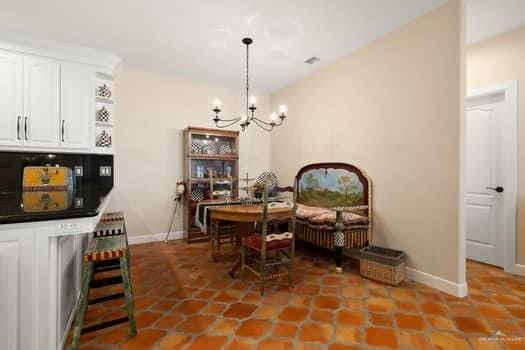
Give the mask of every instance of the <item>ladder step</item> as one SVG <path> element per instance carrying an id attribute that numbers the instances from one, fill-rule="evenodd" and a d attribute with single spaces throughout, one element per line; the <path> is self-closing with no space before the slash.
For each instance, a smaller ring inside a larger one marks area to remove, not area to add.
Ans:
<path id="1" fill-rule="evenodd" d="M 119 324 L 123 323 L 128 322 L 128 317 L 126 316 L 121 318 L 120 318 L 103 322 L 90 326 L 86 327 L 81 330 L 81 334 L 83 334 L 90 333 L 95 331 L 113 326 Z"/>
<path id="2" fill-rule="evenodd" d="M 112 259 L 100 261 L 97 261 L 95 264 L 95 269 L 102 267 L 117 265 L 119 265 L 120 261 L 119 258 L 115 258 L 117 259 Z"/>
<path id="3" fill-rule="evenodd" d="M 90 288 L 98 288 L 115 284 L 122 283 L 122 276 L 118 276 L 105 278 L 103 279 L 95 280 L 91 281 L 90 286 Z"/>
<path id="4" fill-rule="evenodd" d="M 89 300 L 87 304 L 91 305 L 107 301 L 116 299 L 123 298 L 125 297 L 125 293 L 121 292 L 120 293 L 116 293 L 114 294 L 101 297 Z"/>
<path id="5" fill-rule="evenodd" d="M 97 268 L 94 270 L 94 274 L 110 271 L 116 270 L 120 269 L 120 265 L 112 265 L 114 266 L 109 266 Z"/>

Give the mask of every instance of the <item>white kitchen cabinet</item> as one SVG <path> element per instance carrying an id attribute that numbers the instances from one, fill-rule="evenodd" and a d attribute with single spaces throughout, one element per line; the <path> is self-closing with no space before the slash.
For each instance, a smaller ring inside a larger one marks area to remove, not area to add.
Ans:
<path id="1" fill-rule="evenodd" d="M 24 146 L 50 147 L 59 147 L 60 113 L 60 65 L 57 61 L 27 56 L 24 59 L 24 106 L 23 125 Z"/>
<path id="2" fill-rule="evenodd" d="M 109 97 L 97 83 L 102 82 L 112 90 L 115 78 L 115 70 L 121 59 L 112 53 L 83 47 L 76 48 L 70 45 L 27 38 L 15 38 L 0 40 L 0 151 L 72 152 L 113 154 L 114 150 L 115 107 L 114 90 Z"/>
<path id="3" fill-rule="evenodd" d="M 22 80 L 23 66 L 23 61 L 22 56 L 15 54 L 0 51 L 0 140 L 0 144 L 7 145 L 21 145 L 22 141 L 21 130 L 22 126 L 23 100 Z"/>
<path id="4" fill-rule="evenodd" d="M 99 215 L 92 217 L 4 224 L 0 224 L 0 350 L 19 350 L 64 349 L 72 322 L 80 288 L 82 261 L 82 254 L 87 246 L 88 234 L 94 230 L 110 199 L 110 192 L 98 208 Z"/>
<path id="5" fill-rule="evenodd" d="M 33 349 L 31 333 L 31 327 L 26 326 L 32 322 L 31 293 L 32 295 L 32 263 L 33 229 L 12 229 L 0 232 L 0 329 L 0 349 L 10 350 L 25 349 Z"/>
<path id="6" fill-rule="evenodd" d="M 83 65 L 66 63 L 61 65 L 61 110 L 60 139 L 61 146 L 68 148 L 88 149 L 90 146 L 90 137 L 94 112 L 94 71 Z"/>

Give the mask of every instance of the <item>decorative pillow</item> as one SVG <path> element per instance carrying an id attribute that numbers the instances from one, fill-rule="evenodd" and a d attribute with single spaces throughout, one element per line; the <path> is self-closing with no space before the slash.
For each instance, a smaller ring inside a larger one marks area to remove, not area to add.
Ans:
<path id="1" fill-rule="evenodd" d="M 273 233 L 266 236 L 266 240 L 267 242 L 275 240 L 290 239 L 293 237 L 293 233 L 289 232 L 285 232 L 280 234 Z"/>

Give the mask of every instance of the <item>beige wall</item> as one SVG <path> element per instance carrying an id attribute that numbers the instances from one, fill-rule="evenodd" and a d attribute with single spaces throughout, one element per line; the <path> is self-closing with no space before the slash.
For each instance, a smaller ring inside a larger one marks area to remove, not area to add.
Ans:
<path id="1" fill-rule="evenodd" d="M 525 106 L 525 56 L 525 26 L 481 42 L 469 47 L 467 53 L 467 84 L 468 90 L 492 85 L 507 81 L 518 80 L 519 88 L 519 97 L 518 106 Z M 518 206 L 517 229 L 517 262 L 525 265 L 525 145 L 525 109 L 520 107 L 518 125 Z"/>
<path id="2" fill-rule="evenodd" d="M 464 282 L 464 272 L 461 267 L 459 204 L 460 140 L 464 85 L 463 18 L 463 2 L 453 0 L 361 49 L 295 83 L 271 96 L 272 104 L 288 103 L 289 117 L 283 127 L 272 134 L 271 164 L 277 175 L 290 181 L 302 165 L 313 162 L 339 161 L 351 163 L 362 167 L 372 179 L 374 188 L 373 200 L 375 225 L 373 243 L 404 250 L 408 253 L 408 266 L 421 271 L 458 283 Z"/>
<path id="3" fill-rule="evenodd" d="M 189 125 L 214 128 L 211 109 L 214 98 L 219 97 L 223 103 L 224 116 L 229 117 L 241 114 L 244 99 L 243 91 L 228 89 L 223 87 L 134 70 L 125 67 L 118 72 L 116 85 L 117 93 L 116 166 L 115 188 L 109 210 L 122 210 L 126 212 L 128 230 L 130 235 L 143 235 L 167 232 L 172 211 L 176 181 L 183 179 L 182 158 L 182 130 Z M 242 175 L 247 171 L 255 175 L 269 168 L 270 140 L 269 134 L 251 126 L 240 138 L 240 170 Z M 258 95 L 259 116 L 268 116 L 269 97 Z M 180 210 L 173 232 L 182 230 L 181 211 Z"/>

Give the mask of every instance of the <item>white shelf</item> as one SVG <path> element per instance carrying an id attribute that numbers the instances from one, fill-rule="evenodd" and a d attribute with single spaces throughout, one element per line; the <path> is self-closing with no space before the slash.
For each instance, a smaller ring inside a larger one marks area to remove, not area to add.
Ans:
<path id="1" fill-rule="evenodd" d="M 114 127 L 115 125 L 113 123 L 99 122 L 95 122 L 95 125 L 99 127 Z"/>
<path id="2" fill-rule="evenodd" d="M 114 100 L 113 99 L 97 96 L 96 97 L 97 102 L 112 104 L 114 103 Z"/>

